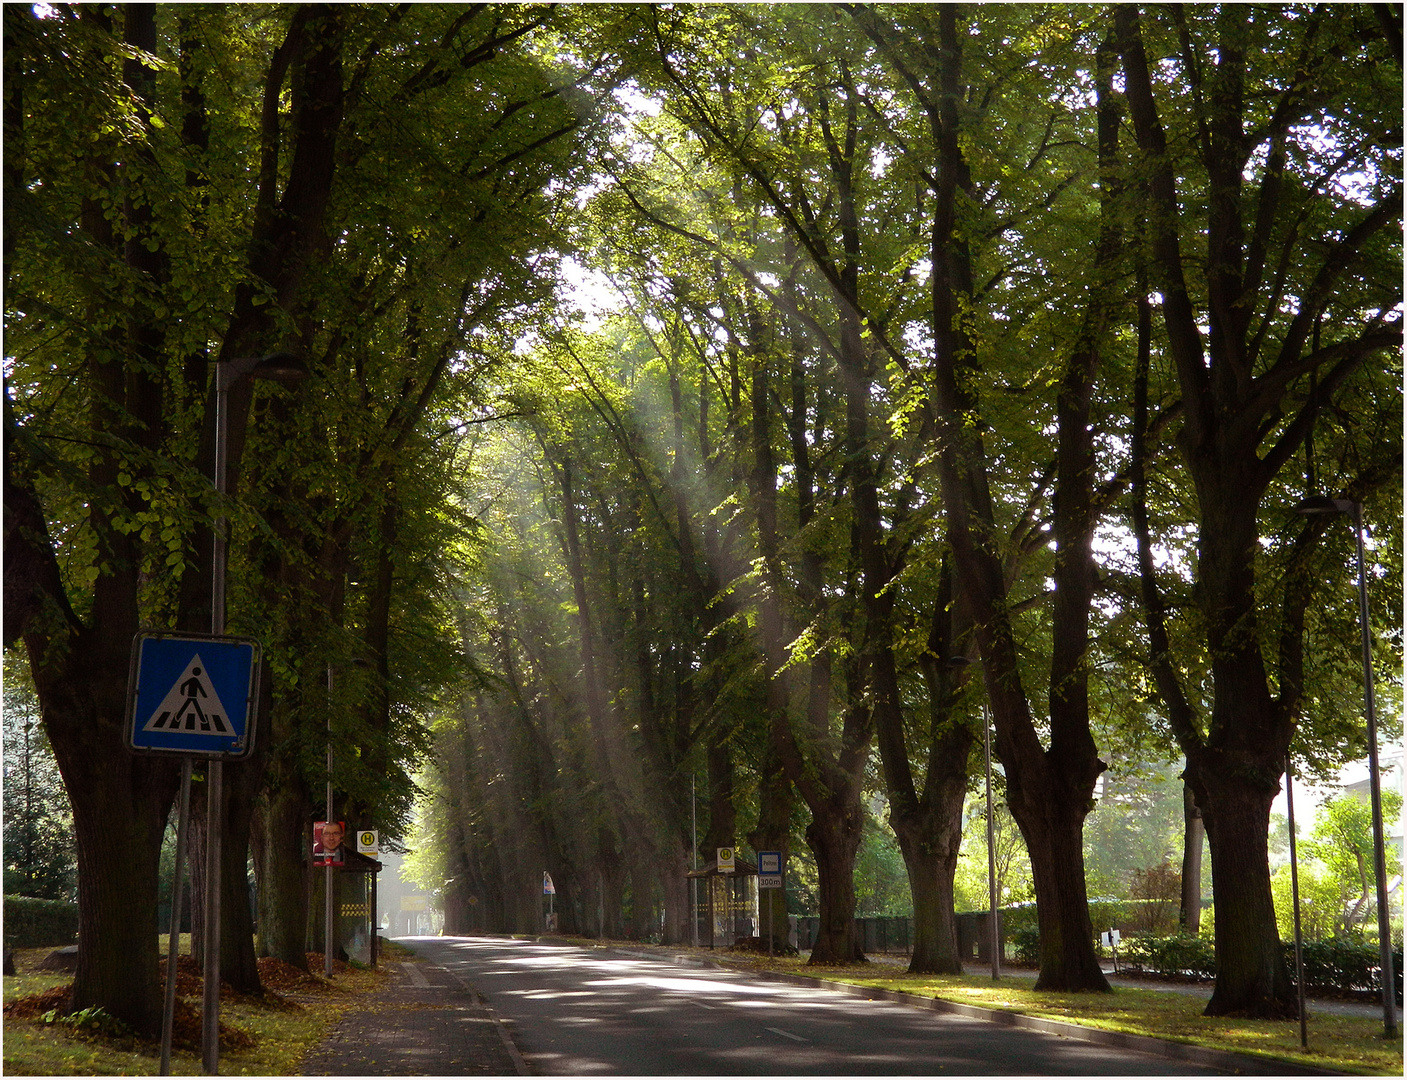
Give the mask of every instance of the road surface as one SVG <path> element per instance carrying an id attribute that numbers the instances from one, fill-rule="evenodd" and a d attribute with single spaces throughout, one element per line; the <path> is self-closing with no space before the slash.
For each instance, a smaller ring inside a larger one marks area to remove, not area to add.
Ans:
<path id="1" fill-rule="evenodd" d="M 1017 1029 L 880 1000 L 870 1001 L 830 991 L 776 983 L 733 972 L 555 944 L 484 938 L 426 938 L 401 940 L 475 990 L 503 1022 L 531 1072 L 542 1075 L 738 1075 L 742 1074 L 951 1075 L 1213 1075 L 1215 1070 L 1127 1050 L 1100 1047 L 1076 1039 Z"/>

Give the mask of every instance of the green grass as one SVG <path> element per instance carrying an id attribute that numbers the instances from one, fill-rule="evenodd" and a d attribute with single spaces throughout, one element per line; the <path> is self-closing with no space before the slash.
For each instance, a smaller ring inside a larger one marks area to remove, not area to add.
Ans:
<path id="1" fill-rule="evenodd" d="M 1071 1023 L 1094 1028 L 1161 1038 L 1205 1047 L 1290 1061 L 1322 1069 L 1362 1074 L 1402 1076 L 1403 1070 L 1403 1041 L 1389 1042 L 1382 1037 L 1383 1020 L 1311 1012 L 1308 1019 L 1309 1051 L 1301 1049 L 1298 1021 L 1280 1022 L 1202 1016 L 1205 997 L 1151 989 L 1116 987 L 1111 994 L 1036 992 L 1030 980 L 1012 976 L 995 983 L 989 976 L 956 977 L 906 974 L 901 969 L 874 963 L 848 967 L 811 967 L 802 959 L 715 952 L 712 958 L 731 966 L 781 971 L 840 983 L 898 991 L 919 996 Z"/>
<path id="2" fill-rule="evenodd" d="M 384 974 L 350 968 L 334 977 L 327 991 L 303 1002 L 267 1003 L 229 993 L 222 995 L 220 1015 L 222 1025 L 240 1030 L 254 1039 L 251 1048 L 221 1050 L 220 1071 L 224 1075 L 293 1076 L 302 1074 L 301 1063 L 307 1052 L 322 1042 L 336 1021 L 386 978 Z M 160 1042 L 127 1036 L 113 1037 L 82 1033 L 62 1024 L 6 1017 L 4 1024 L 3 1072 L 10 1075 L 157 1075 L 160 1064 Z M 71 975 L 27 971 L 50 951 L 39 949 L 16 951 L 17 975 L 3 979 L 3 996 L 6 1003 L 70 983 Z M 199 1075 L 203 1073 L 201 1053 L 172 1049 L 171 1070 L 173 1075 Z M 395 947 L 383 949 L 383 956 L 398 956 L 406 950 Z"/>

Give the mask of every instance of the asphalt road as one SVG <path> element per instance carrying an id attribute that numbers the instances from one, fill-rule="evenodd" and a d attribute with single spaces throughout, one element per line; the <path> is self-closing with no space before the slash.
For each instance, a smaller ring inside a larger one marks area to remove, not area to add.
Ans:
<path id="1" fill-rule="evenodd" d="M 415 938 L 403 942 L 477 992 L 503 1022 L 532 1073 L 546 1075 L 740 1075 L 744 1074 L 875 1075 L 1213 1075 L 1216 1071 L 1132 1051 L 1100 1047 L 1076 1039 L 1000 1026 L 981 1020 L 929 1012 L 901 1004 L 764 981 L 737 973 L 560 945 L 485 938 Z"/>

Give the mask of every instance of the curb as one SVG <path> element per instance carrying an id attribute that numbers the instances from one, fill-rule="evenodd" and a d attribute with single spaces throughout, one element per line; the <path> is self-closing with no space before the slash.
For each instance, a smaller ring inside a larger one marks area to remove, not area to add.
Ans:
<path id="1" fill-rule="evenodd" d="M 854 997 L 886 1000 L 921 1009 L 986 1021 L 1010 1027 L 1043 1032 L 1111 1048 L 1132 1050 L 1164 1058 L 1242 1074 L 1331 1076 L 1344 1074 L 1276 1058 L 1262 1057 L 1215 1049 L 1149 1036 L 1103 1030 L 1063 1021 L 1052 1020 L 920 996 L 900 991 L 873 988 L 768 970 L 734 968 L 720 962 L 683 955 L 608 947 L 611 952 L 642 959 L 665 959 L 678 963 L 750 974 L 769 981 L 830 990 Z M 553 939 L 541 937 L 537 941 L 549 941 Z"/>

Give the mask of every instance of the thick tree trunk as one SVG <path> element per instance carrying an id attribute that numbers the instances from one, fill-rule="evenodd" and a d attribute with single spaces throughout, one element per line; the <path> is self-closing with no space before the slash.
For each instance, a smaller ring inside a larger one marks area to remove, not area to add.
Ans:
<path id="1" fill-rule="evenodd" d="M 267 785 L 261 797 L 261 830 L 255 839 L 258 886 L 258 956 L 270 956 L 306 971 L 310 844 L 311 797 L 294 763 L 279 755 L 270 765 Z"/>
<path id="2" fill-rule="evenodd" d="M 259 997 L 264 992 L 259 978 L 254 937 L 254 924 L 249 895 L 248 865 L 257 776 L 262 776 L 262 761 L 226 762 L 224 765 L 225 810 L 220 828 L 221 884 L 220 979 L 237 991 Z M 192 793 L 189 867 L 191 875 L 192 954 L 199 964 L 204 962 L 204 948 L 208 823 L 205 788 L 201 786 Z"/>
<path id="3" fill-rule="evenodd" d="M 689 869 L 688 844 L 681 838 L 667 845 L 662 863 L 663 875 L 661 883 L 664 905 L 664 920 L 661 942 L 666 945 L 689 944 L 692 940 L 689 925 L 690 890 L 687 875 Z"/>
<path id="4" fill-rule="evenodd" d="M 811 965 L 859 963 L 866 961 L 854 916 L 856 901 L 854 882 L 854 866 L 863 831 L 863 817 L 857 805 L 851 806 L 848 801 L 842 809 L 830 808 L 822 813 L 814 813 L 806 835 L 817 865 L 820 923 L 809 961 Z"/>
<path id="5" fill-rule="evenodd" d="M 709 819 L 702 843 L 700 855 L 705 866 L 717 858 L 717 848 L 734 846 L 736 839 L 736 819 L 733 798 L 733 786 L 734 774 L 731 745 L 725 734 L 710 739 L 706 752 Z"/>
<path id="6" fill-rule="evenodd" d="M 7 440 L 5 483 L 5 589 L 8 615 L 16 615 L 43 712 L 43 724 L 72 803 L 78 872 L 79 952 L 71 1008 L 99 1007 L 147 1036 L 160 1033 L 162 1012 L 157 918 L 159 854 L 171 804 L 179 785 L 179 770 L 171 758 L 133 755 L 123 744 L 130 639 L 136 628 L 135 573 L 124 580 L 99 579 L 94 596 L 94 629 L 80 629 L 63 592 L 42 509 L 12 460 L 12 442 Z M 57 619 L 29 621 L 47 601 Z"/>
<path id="7" fill-rule="evenodd" d="M 958 944 L 956 919 L 954 913 L 954 879 L 960 846 L 944 831 L 931 830 L 916 820 L 912 828 L 895 821 L 891 814 L 891 823 L 894 827 L 905 862 L 913 904 L 913 948 L 908 972 L 913 973 L 961 975 L 963 970 Z M 942 841 L 934 844 L 934 831 Z"/>
<path id="8" fill-rule="evenodd" d="M 1269 810 L 1278 790 L 1272 766 L 1236 755 L 1206 752 L 1189 769 L 1189 783 L 1193 786 L 1210 843 L 1213 882 L 1216 985 L 1204 1015 L 1231 1015 L 1287 1020 L 1297 1015 L 1297 1000 L 1277 929 L 1268 866 Z"/>
<path id="9" fill-rule="evenodd" d="M 68 790 L 84 792 L 72 800 L 78 865 L 79 953 L 70 1006 L 75 1010 L 98 1007 L 147 1036 L 160 1034 L 162 1019 L 162 998 L 158 973 L 161 953 L 156 922 L 159 854 L 168 809 L 179 780 L 170 761 L 136 757 L 120 749 L 115 733 L 110 751 L 73 747 L 59 730 L 52 701 L 46 705 L 46 725 Z M 68 716 L 61 721 L 68 730 L 108 728 L 99 719 Z"/>
<path id="10" fill-rule="evenodd" d="M 1051 789 L 1011 803 L 1012 813 L 1021 828 L 1031 862 L 1036 897 L 1041 960 L 1036 989 L 1058 991 L 1110 990 L 1094 949 L 1095 935 L 1088 909 L 1082 846 L 1082 831 L 1087 805 Z"/>
<path id="11" fill-rule="evenodd" d="M 793 787 L 770 745 L 765 754 L 761 781 L 760 806 L 758 826 L 748 834 L 748 841 L 756 852 L 773 851 L 780 853 L 783 861 L 784 885 L 786 863 L 790 855 L 791 819 L 796 800 Z M 770 932 L 772 953 L 784 954 L 790 949 L 787 917 L 785 888 L 775 889 L 759 889 L 759 919 L 758 936 L 765 940 Z"/>

